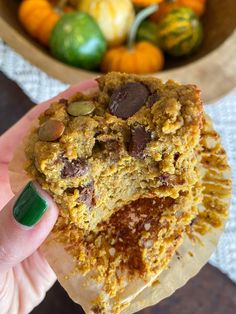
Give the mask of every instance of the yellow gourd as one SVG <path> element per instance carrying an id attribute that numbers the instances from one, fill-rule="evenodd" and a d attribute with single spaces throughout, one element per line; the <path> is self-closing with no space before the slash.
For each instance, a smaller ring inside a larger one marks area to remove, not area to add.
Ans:
<path id="1" fill-rule="evenodd" d="M 78 6 L 79 10 L 84 11 L 88 13 L 93 16 L 96 21 L 101 29 L 107 41 L 109 46 L 115 46 L 123 43 L 127 36 L 129 30 L 134 20 L 134 10 L 133 5 L 131 0 L 80 0 Z"/>

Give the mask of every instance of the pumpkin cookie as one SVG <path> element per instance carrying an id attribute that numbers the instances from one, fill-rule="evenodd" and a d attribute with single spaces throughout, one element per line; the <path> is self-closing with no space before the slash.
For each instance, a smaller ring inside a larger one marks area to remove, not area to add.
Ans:
<path id="1" fill-rule="evenodd" d="M 218 135 L 213 129 L 209 120 L 204 116 L 199 89 L 193 85 L 181 85 L 169 80 L 164 84 L 159 79 L 115 73 L 110 73 L 98 79 L 98 90 L 92 94 L 78 94 L 68 100 L 63 99 L 53 104 L 39 117 L 39 126 L 32 131 L 26 147 L 27 167 L 28 174 L 39 182 L 43 188 L 51 194 L 59 206 L 60 210 L 58 221 L 43 248 L 45 254 L 63 286 L 74 300 L 82 305 L 86 313 L 104 314 L 133 313 L 164 298 L 182 285 L 202 267 L 212 253 L 221 231 L 214 232 L 205 240 L 205 235 L 213 228 L 221 228 L 227 216 L 231 184 L 226 156 L 221 146 Z M 174 254 L 179 247 L 184 257 L 180 264 L 173 262 L 174 267 L 168 271 L 176 278 L 177 273 L 182 278 L 170 283 L 170 279 L 161 283 L 164 293 L 160 293 L 157 280 L 173 259 Z M 193 271 L 189 259 L 189 244 L 186 245 L 186 235 L 195 239 L 195 232 L 199 232 L 201 238 L 199 242 L 206 244 L 192 248 L 197 254 L 193 261 Z M 188 275 L 184 275 L 185 267 Z"/>
<path id="2" fill-rule="evenodd" d="M 168 197 L 176 199 L 185 193 L 189 193 L 190 189 L 199 179 L 197 164 L 197 149 L 200 137 L 200 130 L 202 123 L 202 106 L 199 96 L 199 90 L 193 85 L 179 85 L 171 81 L 164 84 L 157 79 L 111 73 L 98 79 L 99 89 L 96 95 L 88 95 L 78 94 L 68 100 L 61 100 L 54 104 L 39 118 L 40 124 L 31 135 L 26 151 L 29 162 L 27 172 L 32 176 L 37 179 L 44 189 L 50 192 L 60 207 L 63 217 L 67 217 L 80 228 L 94 230 L 100 223 L 109 219 L 117 209 L 141 198 L 156 198 Z"/>

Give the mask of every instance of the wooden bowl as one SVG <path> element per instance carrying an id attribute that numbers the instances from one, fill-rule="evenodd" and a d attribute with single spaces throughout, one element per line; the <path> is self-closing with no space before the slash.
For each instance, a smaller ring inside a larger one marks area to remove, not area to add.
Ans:
<path id="1" fill-rule="evenodd" d="M 203 18 L 204 32 L 204 41 L 199 51 L 190 57 L 181 59 L 166 59 L 166 70 L 153 74 L 164 80 L 171 78 L 184 83 L 195 83 L 203 90 L 203 100 L 207 102 L 213 101 L 227 93 L 236 86 L 236 4 L 236 0 L 207 0 L 207 9 Z M 19 22 L 17 16 L 17 9 L 20 1 L 12 0 L 6 1 L 0 0 L 0 36 L 5 42 L 33 64 L 40 68 L 49 75 L 63 82 L 71 84 L 100 75 L 98 73 L 90 72 L 64 64 L 50 56 L 49 52 L 35 41 L 24 31 Z"/>

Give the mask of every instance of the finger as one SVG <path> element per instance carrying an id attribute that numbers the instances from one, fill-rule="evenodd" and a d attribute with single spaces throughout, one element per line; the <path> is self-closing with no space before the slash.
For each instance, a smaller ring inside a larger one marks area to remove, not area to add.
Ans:
<path id="1" fill-rule="evenodd" d="M 58 215 L 58 211 L 57 207 L 49 195 L 44 191 L 35 183 L 29 182 L 22 192 L 8 203 L 0 213 L 0 273 L 4 273 L 25 259 L 38 249 L 38 248 L 46 238 L 52 229 L 56 221 Z"/>
<path id="2" fill-rule="evenodd" d="M 9 271 L 3 274 L 0 274 L 0 302 L 1 314 L 6 313 L 30 313 L 44 298 L 46 293 L 56 281 L 56 277 L 46 260 L 38 250 L 35 253 L 21 263 L 17 265 Z"/>
<path id="3" fill-rule="evenodd" d="M 14 197 L 14 193 L 12 191 L 10 182 L 9 177 L 9 172 L 7 164 L 1 164 L 0 162 L 0 212 L 2 209 L 9 200 Z"/>
<path id="4" fill-rule="evenodd" d="M 97 82 L 94 80 L 90 80 L 79 84 L 71 86 L 70 88 L 51 99 L 41 104 L 36 106 L 32 109 L 21 119 L 12 127 L 7 131 L 0 137 L 0 145 L 1 151 L 0 162 L 4 163 L 8 163 L 12 159 L 15 148 L 24 137 L 27 133 L 34 119 L 47 108 L 48 108 L 51 103 L 63 98 L 67 99 L 77 92 L 84 91 L 97 87 Z"/>

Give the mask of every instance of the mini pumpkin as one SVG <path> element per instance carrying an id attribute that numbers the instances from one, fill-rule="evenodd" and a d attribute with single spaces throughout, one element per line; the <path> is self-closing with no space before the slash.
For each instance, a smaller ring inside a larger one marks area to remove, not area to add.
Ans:
<path id="1" fill-rule="evenodd" d="M 24 0 L 20 5 L 18 15 L 19 13 L 19 19 L 22 24 L 26 30 L 31 36 L 35 38 L 43 44 L 48 46 L 49 39 L 53 28 L 60 18 L 60 15 L 54 10 L 52 5 L 46 0 Z"/>
<path id="2" fill-rule="evenodd" d="M 78 2 L 78 9 L 92 15 L 100 27 L 107 41 L 109 46 L 114 46 L 123 43 L 126 38 L 130 28 L 134 20 L 134 9 L 131 0 L 82 0 Z"/>
<path id="3" fill-rule="evenodd" d="M 192 9 L 198 16 L 200 16 L 205 12 L 206 0 L 165 0 L 160 3 L 159 8 L 151 17 L 152 20 L 156 22 L 158 22 L 162 19 L 172 10 L 179 7 L 188 7 Z"/>
<path id="4" fill-rule="evenodd" d="M 203 35 L 202 26 L 199 19 L 196 15 L 191 9 L 185 7 L 181 7 L 171 11 L 164 19 L 162 19 L 158 27 L 158 31 L 160 43 L 161 48 L 170 55 L 175 56 L 182 56 L 187 55 L 193 52 L 200 44 L 202 40 Z"/>
<path id="5" fill-rule="evenodd" d="M 162 51 L 157 47 L 151 43 L 147 41 L 141 41 L 135 44 L 134 42 L 137 34 L 137 30 L 144 19 L 155 11 L 157 7 L 156 5 L 151 5 L 153 6 L 148 7 L 142 11 L 138 14 L 134 23 L 130 31 L 128 41 L 128 45 L 126 46 L 115 47 L 107 51 L 104 58 L 101 67 L 101 71 L 106 72 L 115 71 L 128 73 L 141 74 L 156 72 L 162 69 L 164 64 L 164 57 Z"/>
<path id="6" fill-rule="evenodd" d="M 106 54 L 101 67 L 102 71 L 106 73 L 107 72 L 115 71 L 129 73 L 140 74 L 151 73 L 156 72 L 162 69 L 164 64 L 164 59 L 162 51 L 149 42 L 142 41 L 134 45 L 132 49 L 127 49 L 127 47 L 123 46 L 110 49 Z"/>

